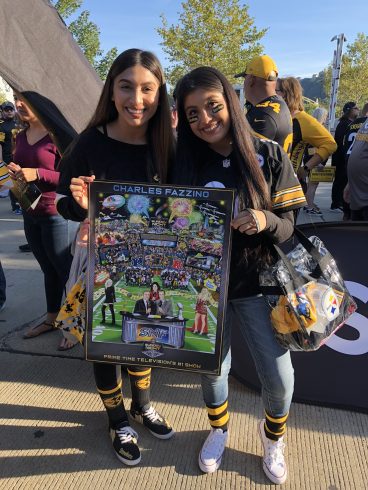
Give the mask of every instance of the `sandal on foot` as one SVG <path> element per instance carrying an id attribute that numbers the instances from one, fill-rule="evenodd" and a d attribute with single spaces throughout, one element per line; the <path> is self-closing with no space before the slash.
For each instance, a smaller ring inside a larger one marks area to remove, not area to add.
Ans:
<path id="1" fill-rule="evenodd" d="M 40 324 L 29 329 L 23 336 L 24 339 L 28 339 L 36 337 L 45 333 L 50 332 L 56 330 L 56 328 L 54 322 L 47 322 L 45 321 Z"/>
<path id="2" fill-rule="evenodd" d="M 59 351 L 66 351 L 71 349 L 76 346 L 78 342 L 73 342 L 63 337 L 60 344 L 57 349 Z"/>

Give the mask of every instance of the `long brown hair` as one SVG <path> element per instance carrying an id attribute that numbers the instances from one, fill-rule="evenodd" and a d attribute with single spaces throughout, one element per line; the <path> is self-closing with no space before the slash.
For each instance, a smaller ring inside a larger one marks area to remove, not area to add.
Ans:
<path id="1" fill-rule="evenodd" d="M 176 86 L 175 93 L 178 112 L 177 145 L 177 154 L 174 177 L 175 182 L 183 184 L 195 185 L 196 177 L 198 169 L 203 162 L 202 155 L 208 144 L 196 136 L 191 129 L 186 115 L 184 106 L 186 97 L 196 89 L 215 90 L 222 94 L 226 102 L 231 122 L 230 130 L 233 150 L 239 176 L 239 194 L 242 201 L 242 206 L 257 209 L 270 209 L 270 198 L 267 185 L 256 155 L 251 130 L 242 110 L 238 96 L 230 83 L 222 73 L 215 68 L 207 67 L 200 67 L 193 70 L 183 77 Z"/>
<path id="2" fill-rule="evenodd" d="M 298 79 L 291 77 L 284 78 L 279 78 L 277 81 L 278 90 L 282 93 L 282 97 L 285 101 L 290 111 L 291 112 L 304 110 L 303 98 L 303 89 Z"/>
<path id="3" fill-rule="evenodd" d="M 147 164 L 148 175 L 151 181 L 157 173 L 161 183 L 166 182 L 169 165 L 174 161 L 174 140 L 171 125 L 171 116 L 164 73 L 160 63 L 156 56 L 150 52 L 134 48 L 122 52 L 114 61 L 108 73 L 97 107 L 93 116 L 86 129 L 93 127 L 103 126 L 112 121 L 118 119 L 118 112 L 112 99 L 113 89 L 113 85 L 115 78 L 125 70 L 134 66 L 140 65 L 151 72 L 155 76 L 159 82 L 159 104 L 155 114 L 150 120 L 148 125 L 147 136 L 149 151 L 149 156 Z"/>

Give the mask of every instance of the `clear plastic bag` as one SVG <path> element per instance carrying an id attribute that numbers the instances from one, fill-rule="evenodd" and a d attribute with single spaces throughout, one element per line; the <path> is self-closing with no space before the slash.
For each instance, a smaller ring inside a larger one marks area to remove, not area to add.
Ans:
<path id="1" fill-rule="evenodd" d="M 357 306 L 346 287 L 335 261 L 321 240 L 314 235 L 308 239 L 299 230 L 295 230 L 300 243 L 292 250 L 288 254 L 284 254 L 279 248 L 275 247 L 280 257 L 278 262 L 260 273 L 260 283 L 263 293 L 271 307 L 271 320 L 277 340 L 283 347 L 292 350 L 313 351 L 321 347 L 336 330 L 341 327 L 348 317 L 356 310 Z"/>

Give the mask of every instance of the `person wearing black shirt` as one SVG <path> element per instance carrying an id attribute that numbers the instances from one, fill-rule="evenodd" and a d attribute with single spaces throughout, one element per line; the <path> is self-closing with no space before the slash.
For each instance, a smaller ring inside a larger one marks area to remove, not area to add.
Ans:
<path id="1" fill-rule="evenodd" d="M 16 134 L 19 130 L 19 128 L 15 118 L 15 107 L 13 103 L 9 101 L 7 101 L 2 104 L 2 108 L 3 118 L 0 122 L 0 142 L 2 153 L 2 157 L 3 161 L 7 164 L 12 161 L 13 143 Z M 20 207 L 16 199 L 11 190 L 10 189 L 9 194 L 11 205 L 12 211 L 18 214 L 22 214 Z"/>
<path id="2" fill-rule="evenodd" d="M 352 150 L 356 135 L 364 123 L 366 122 L 368 114 L 368 103 L 366 103 L 363 108 L 361 112 L 361 116 L 357 118 L 349 124 L 343 138 L 343 150 L 345 158 L 345 162 L 347 163 Z"/>
<path id="3" fill-rule="evenodd" d="M 235 75 L 235 77 L 244 77 L 244 92 L 247 102 L 246 106 L 247 110 L 246 117 L 251 127 L 257 136 L 275 141 L 289 154 L 291 149 L 293 133 L 291 116 L 287 106 L 283 100 L 277 94 L 276 87 L 276 83 L 278 75 L 278 69 L 273 59 L 266 55 L 262 55 L 252 59 L 246 68 L 244 72 Z"/>
<path id="4" fill-rule="evenodd" d="M 144 291 L 143 296 L 144 297 L 136 301 L 134 309 L 134 313 L 137 313 L 141 315 L 155 315 L 156 313 L 156 305 L 154 301 L 150 300 L 150 292 L 148 291 Z"/>
<path id="5" fill-rule="evenodd" d="M 338 148 L 332 156 L 332 165 L 336 168 L 334 180 L 331 193 L 331 210 L 348 210 L 346 203 L 344 207 L 343 191 L 347 183 L 346 162 L 345 163 L 344 143 L 344 137 L 350 125 L 357 117 L 359 113 L 359 110 L 355 102 L 347 102 L 343 108 L 343 114 L 336 127 L 334 138 Z"/>
<path id="6" fill-rule="evenodd" d="M 2 108 L 3 118 L 0 122 L 0 142 L 2 149 L 2 157 L 5 163 L 10 163 L 12 160 L 12 150 L 13 134 L 13 130 L 16 130 L 17 126 L 15 119 L 15 108 L 12 102 L 7 101 L 3 103 Z"/>
<path id="7" fill-rule="evenodd" d="M 232 319 L 236 319 L 252 353 L 262 385 L 265 420 L 260 421 L 259 430 L 264 449 L 263 468 L 268 477 L 275 483 L 283 483 L 286 479 L 287 471 L 283 453 L 283 438 L 293 391 L 293 371 L 289 352 L 278 345 L 272 330 L 269 307 L 260 292 L 258 275 L 261 268 L 274 262 L 273 244 L 283 242 L 292 235 L 294 222 L 293 211 L 305 204 L 305 198 L 287 155 L 277 143 L 255 138 L 251 135 L 251 130 L 243 115 L 237 95 L 228 80 L 216 69 L 202 67 L 192 71 L 181 79 L 176 87 L 177 105 L 179 118 L 177 146 L 177 158 L 173 175 L 174 182 L 179 184 L 233 188 L 238 191 L 232 223 L 233 235 L 227 311 L 223 343 L 223 357 L 220 376 L 202 375 L 202 389 L 211 427 L 211 431 L 199 453 L 199 465 L 202 471 L 209 473 L 219 468 L 228 437 L 228 375 L 231 363 L 230 338 Z"/>
<path id="8" fill-rule="evenodd" d="M 130 49 L 120 54 L 111 66 L 95 113 L 89 125 L 65 153 L 61 161 L 61 177 L 58 192 L 61 196 L 57 204 L 58 212 L 66 218 L 82 222 L 87 216 L 87 184 L 95 179 L 104 180 L 120 180 L 134 182 L 165 182 L 169 165 L 174 156 L 174 142 L 171 127 L 171 118 L 163 72 L 159 61 L 152 53 L 136 49 Z M 115 452 L 120 461 L 128 465 L 137 465 L 141 457 L 137 441 L 137 433 L 130 427 L 125 409 L 121 387 L 121 379 L 117 378 L 115 364 L 94 363 L 94 371 L 97 388 L 106 409 L 109 420 L 110 432 Z M 151 369 L 129 366 L 128 371 L 131 380 L 132 400 L 130 416 L 147 427 L 152 434 L 161 439 L 169 439 L 174 433 L 173 429 L 150 403 L 150 391 Z"/>

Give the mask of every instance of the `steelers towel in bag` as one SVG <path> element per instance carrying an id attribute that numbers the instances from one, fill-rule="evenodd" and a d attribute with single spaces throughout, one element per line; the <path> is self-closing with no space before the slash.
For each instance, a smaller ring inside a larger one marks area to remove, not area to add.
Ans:
<path id="1" fill-rule="evenodd" d="M 356 304 L 349 293 L 333 258 L 319 238 L 314 236 L 308 239 L 301 231 L 295 228 L 294 233 L 300 242 L 289 254 L 284 254 L 279 247 L 274 246 L 280 258 L 278 262 L 260 273 L 260 280 L 261 288 L 271 307 L 271 320 L 275 335 L 279 343 L 285 348 L 296 351 L 313 351 L 318 349 L 346 320 L 356 309 Z"/>

